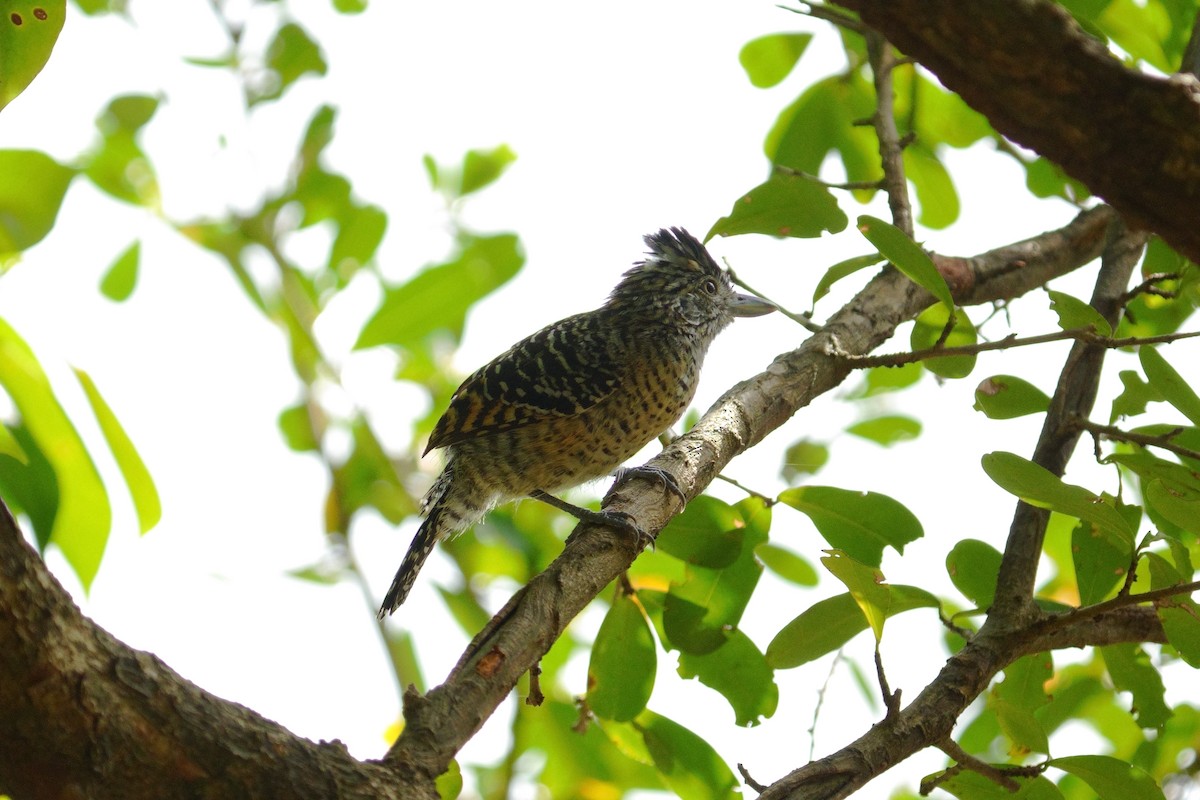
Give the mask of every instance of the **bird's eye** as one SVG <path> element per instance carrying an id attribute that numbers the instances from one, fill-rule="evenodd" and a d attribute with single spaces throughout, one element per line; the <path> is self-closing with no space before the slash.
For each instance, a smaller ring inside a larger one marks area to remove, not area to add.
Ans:
<path id="1" fill-rule="evenodd" d="M 703 285 L 704 291 L 710 295 L 716 295 L 718 288 L 717 283 L 711 279 L 707 279 Z"/>

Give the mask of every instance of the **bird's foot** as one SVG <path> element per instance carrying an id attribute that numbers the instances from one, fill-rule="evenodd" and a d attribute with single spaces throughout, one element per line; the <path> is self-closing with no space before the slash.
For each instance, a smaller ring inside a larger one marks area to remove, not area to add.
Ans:
<path id="1" fill-rule="evenodd" d="M 632 536 L 642 547 L 654 545 L 654 537 L 639 526 L 631 515 L 621 511 L 607 510 L 594 511 L 570 503 L 541 490 L 536 490 L 529 495 L 583 521 L 615 528 Z"/>
<path id="2" fill-rule="evenodd" d="M 648 480 L 659 482 L 665 490 L 674 495 L 679 499 L 681 507 L 686 507 L 688 499 L 672 474 L 662 468 L 646 465 L 632 467 L 620 467 L 614 473 L 615 481 L 602 500 L 602 504 L 606 503 L 619 488 L 628 480 L 633 477 L 642 477 Z"/>

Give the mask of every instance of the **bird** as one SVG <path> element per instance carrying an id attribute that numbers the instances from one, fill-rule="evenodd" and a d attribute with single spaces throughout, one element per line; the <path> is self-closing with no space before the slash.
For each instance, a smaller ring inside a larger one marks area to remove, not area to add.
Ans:
<path id="1" fill-rule="evenodd" d="M 420 505 L 422 521 L 377 614 L 382 621 L 405 601 L 419 571 L 437 542 L 466 530 L 499 503 L 526 497 L 542 500 L 581 519 L 603 522 L 641 534 L 625 515 L 579 508 L 551 494 L 617 472 L 614 488 L 636 473 L 656 478 L 686 504 L 686 498 L 668 472 L 646 467 L 620 470 L 622 464 L 676 422 L 694 397 L 703 360 L 714 338 L 736 318 L 761 316 L 777 309 L 775 305 L 756 296 L 735 292 L 729 271 L 721 268 L 700 241 L 680 227 L 673 227 L 645 235 L 646 256 L 627 270 L 601 307 L 554 322 L 517 343 L 462 381 L 436 425 L 424 453 L 442 448 L 446 463 Z"/>

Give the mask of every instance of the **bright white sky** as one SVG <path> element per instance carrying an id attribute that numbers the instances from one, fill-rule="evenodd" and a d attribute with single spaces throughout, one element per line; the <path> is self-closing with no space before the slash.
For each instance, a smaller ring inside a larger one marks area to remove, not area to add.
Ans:
<path id="1" fill-rule="evenodd" d="M 114 92 L 164 93 L 166 101 L 143 136 L 174 219 L 219 214 L 226 202 L 245 206 L 282 179 L 311 109 L 324 100 L 340 107 L 330 164 L 350 177 L 359 196 L 384 207 L 391 218 L 379 262 L 397 279 L 445 255 L 447 226 L 419 162 L 426 151 L 449 163 L 468 148 L 510 144 L 520 159 L 500 183 L 469 204 L 466 221 L 481 231 L 516 229 L 525 243 L 529 264 L 516 280 L 482 304 L 470 318 L 458 366 L 468 371 L 523 335 L 557 318 L 597 305 L 640 251 L 643 232 L 680 224 L 700 235 L 767 171 L 760 144 L 775 116 L 806 82 L 841 68 L 830 31 L 766 2 L 615 2 L 593 7 L 549 2 L 373 3 L 362 17 L 339 17 L 324 0 L 291 4 L 325 49 L 331 72 L 324 81 L 303 81 L 283 102 L 257 109 L 248 124 L 241 118 L 239 87 L 223 72 L 184 65 L 178 54 L 216 58 L 225 41 L 205 2 L 134 2 L 132 27 L 118 19 L 83 20 L 73 9 L 51 62 L 30 89 L 3 112 L 0 147 L 35 147 L 68 162 L 93 140 L 92 120 Z M 297 396 L 281 336 L 249 307 L 225 268 L 139 210 L 118 206 L 81 180 L 71 188 L 54 233 L 2 279 L 0 314 L 30 341 L 81 424 L 89 418 L 66 365 L 89 369 L 130 432 L 157 480 L 165 508 L 161 525 L 144 539 L 96 432 L 82 424 L 112 490 L 117 520 L 107 556 L 88 598 L 56 555 L 49 557 L 56 574 L 100 624 L 220 696 L 238 701 L 312 739 L 343 739 L 359 757 L 381 756 L 399 702 L 368 608 L 353 585 L 317 589 L 283 574 L 321 559 L 324 473 L 316 461 L 285 450 L 274 417 Z M 956 539 L 973 535 L 1002 547 L 1012 503 L 978 468 L 979 454 L 995 449 L 1031 450 L 1039 421 L 988 422 L 970 409 L 972 388 L 989 373 L 1028 372 L 1030 357 L 992 355 L 970 379 L 864 408 L 819 401 L 728 472 L 762 491 L 778 491 L 780 452 L 797 437 L 836 438 L 843 425 L 886 407 L 916 416 L 927 424 L 920 442 L 887 450 L 841 435 L 819 483 L 887 492 L 908 505 L 926 525 L 927 538 L 884 562 L 889 579 L 950 592 L 939 555 Z M 738 730 L 722 697 L 673 675 L 674 655 L 663 654 L 652 708 L 691 727 L 765 783 L 807 760 L 812 710 L 829 661 L 780 674 L 781 702 L 776 716 L 754 730 Z M 1031 204 L 1012 163 L 980 147 L 947 156 L 964 196 L 962 224 L 925 237 L 939 251 L 966 255 L 1033 234 L 1073 216 L 1064 203 Z M 345 366 L 349 399 L 371 410 L 379 428 L 403 445 L 421 393 L 393 384 L 386 353 L 348 355 L 354 327 L 378 300 L 370 281 L 361 281 L 320 327 L 329 349 Z M 800 310 L 825 266 L 870 249 L 852 230 L 820 241 L 718 240 L 711 247 L 759 289 Z M 713 348 L 696 404 L 700 408 L 806 336 L 800 328 L 778 316 L 738 322 Z M 435 557 L 397 620 L 414 630 L 432 684 L 447 672 L 467 640 L 442 611 L 431 587 L 452 573 Z M 930 614 L 891 621 L 883 644 L 892 683 L 911 698 L 942 663 L 939 633 Z M 820 33 L 796 74 L 774 91 L 752 89 L 736 61 L 741 44 L 764 33 L 797 29 Z M 837 748 L 876 720 L 843 667 L 833 678 L 817 733 L 817 755 Z M 354 535 L 376 593 L 384 590 L 415 528 L 365 521 Z M 745 629 L 760 647 L 818 595 L 784 588 L 769 578 L 745 616 Z M 96 290 L 107 264 L 137 236 L 143 239 L 141 281 L 131 301 L 115 306 Z M 780 509 L 772 537 L 816 562 L 823 543 L 802 516 Z M 492 761 L 503 751 L 510 703 L 465 750 L 463 760 Z M 937 753 L 922 755 L 883 780 L 915 782 L 944 762 Z M 1024 333 L 1050 329 L 1051 319 L 1039 312 L 1024 318 Z M 870 644 L 861 636 L 848 654 L 869 666 Z M 586 661 L 578 662 L 573 691 L 585 690 Z M 271 28 L 260 15 L 247 35 L 262 38 Z M 843 200 L 847 214 L 887 214 Z M 838 590 L 833 579 L 823 579 L 820 597 Z M 496 588 L 497 608 L 512 588 Z M 928 469 L 911 469 L 918 452 Z"/>

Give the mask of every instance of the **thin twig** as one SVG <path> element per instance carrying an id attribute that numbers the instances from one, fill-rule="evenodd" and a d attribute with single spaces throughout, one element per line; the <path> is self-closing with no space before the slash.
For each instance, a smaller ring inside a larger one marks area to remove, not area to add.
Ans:
<path id="1" fill-rule="evenodd" d="M 831 354 L 841 358 L 855 368 L 867 368 L 881 366 L 892 367 L 934 358 L 976 354 L 984 352 L 1069 340 L 1074 340 L 1111 349 L 1151 344 L 1167 343 L 1190 338 L 1200 337 L 1200 331 L 1157 335 L 1146 337 L 1125 337 L 1119 338 L 1100 336 L 1091 327 L 1070 329 L 1044 334 L 1021 338 L 1013 334 L 996 341 L 951 347 L 929 348 L 914 351 L 875 355 Z"/>
<path id="2" fill-rule="evenodd" d="M 797 9 L 780 4 L 777 7 L 790 12 L 815 18 L 830 22 L 838 26 L 862 34 L 865 30 L 865 26 L 857 19 L 841 11 L 819 3 L 805 2 L 806 8 Z"/>
<path id="3" fill-rule="evenodd" d="M 768 508 L 776 504 L 778 500 L 746 486 L 734 479 L 719 473 L 715 477 L 745 492 L 752 497 L 762 500 Z"/>
<path id="4" fill-rule="evenodd" d="M 956 742 L 948 738 L 934 745 L 960 766 L 983 776 L 1009 791 L 1014 792 L 1019 791 L 1020 785 L 1005 770 L 985 762 L 968 753 Z"/>
<path id="5" fill-rule="evenodd" d="M 908 193 L 903 161 L 903 149 L 906 142 L 901 139 L 895 120 L 892 71 L 895 66 L 896 57 L 890 45 L 881 34 L 873 30 L 868 30 L 865 35 L 869 61 L 872 68 L 876 99 L 876 110 L 872 120 L 879 142 L 879 149 L 884 177 L 883 182 L 888 198 L 893 224 L 911 238 L 914 234 L 911 204 Z"/>
<path id="6" fill-rule="evenodd" d="M 826 181 L 818 176 L 796 169 L 775 163 L 773 170 L 777 173 L 793 177 L 800 177 L 820 184 L 828 188 L 853 191 L 860 190 L 879 190 L 885 188 L 883 179 L 872 181 L 859 181 L 835 182 Z"/>
<path id="7" fill-rule="evenodd" d="M 759 297 L 775 305 L 779 312 L 796 322 L 811 332 L 818 333 L 822 331 L 823 327 L 813 321 L 810 315 L 802 313 L 797 313 L 789 311 L 780 304 L 749 285 L 736 274 L 732 268 L 728 268 L 728 263 L 726 262 L 730 278 L 734 284 Z"/>
<path id="8" fill-rule="evenodd" d="M 1170 440 L 1183 432 L 1183 428 L 1177 428 L 1160 435 L 1146 435 L 1124 430 L 1114 426 L 1100 424 L 1084 419 L 1076 418 L 1071 420 L 1069 424 L 1088 432 L 1098 439 L 1102 438 L 1111 441 L 1122 441 L 1139 445 L 1145 447 L 1157 447 L 1187 458 L 1200 460 L 1200 451 L 1174 444 Z"/>
<path id="9" fill-rule="evenodd" d="M 824 682 L 818 690 L 813 715 L 812 722 L 808 731 L 810 738 L 810 748 L 808 760 L 813 761 L 815 754 L 815 733 L 826 694 L 836 669 L 843 657 L 843 650 L 839 649 L 835 654 Z"/>
<path id="10" fill-rule="evenodd" d="M 877 677 L 886 709 L 884 722 L 891 722 L 899 714 L 901 693 L 899 689 L 892 691 L 887 680 L 882 661 L 881 654 L 877 643 L 875 650 L 875 655 L 874 659 L 876 668 Z"/>
<path id="11" fill-rule="evenodd" d="M 1050 617 L 1039 623 L 1040 632 L 1057 630 L 1117 609 L 1150 602 L 1151 603 L 1182 594 L 1189 594 L 1200 589 L 1200 580 L 1176 585 L 1134 594 L 1119 595 L 1101 603 L 1083 607 L 1066 613 Z"/>
<path id="12" fill-rule="evenodd" d="M 748 770 L 740 761 L 737 766 L 745 784 L 749 787 L 760 793 L 766 790 L 767 786 L 756 781 L 750 774 Z"/>

